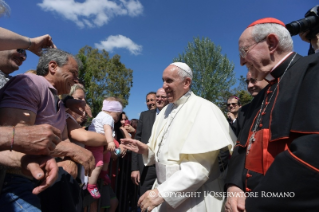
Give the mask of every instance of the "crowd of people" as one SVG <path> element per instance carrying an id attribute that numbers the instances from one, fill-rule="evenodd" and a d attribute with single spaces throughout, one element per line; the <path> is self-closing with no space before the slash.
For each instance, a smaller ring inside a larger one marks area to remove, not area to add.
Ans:
<path id="1" fill-rule="evenodd" d="M 126 171 L 111 164 L 120 158 L 125 158 L 130 164 L 129 176 L 140 198 L 135 203 L 141 211 L 178 211 L 182 212 L 215 211 L 239 212 L 244 211 L 317 211 L 319 206 L 317 197 L 319 165 L 316 155 L 319 149 L 319 123 L 316 118 L 318 101 L 316 89 L 319 78 L 319 33 L 311 40 L 306 39 L 306 33 L 299 34 L 304 41 L 310 42 L 316 53 L 305 57 L 293 51 L 293 41 L 283 22 L 274 18 L 262 18 L 248 25 L 239 38 L 240 64 L 247 67 L 246 85 L 254 100 L 242 106 L 239 98 L 233 94 L 226 102 L 228 111 L 226 116 L 216 105 L 194 94 L 191 90 L 193 75 L 191 68 L 184 62 L 176 62 L 169 64 L 162 73 L 163 87 L 146 94 L 147 111 L 141 112 L 139 119 L 129 119 L 123 109 L 122 100 L 116 97 L 106 97 L 98 116 L 92 117 L 90 106 L 85 101 L 85 86 L 77 79 L 82 63 L 77 57 L 56 47 L 49 35 L 32 38 L 25 37 L 0 27 L 0 165 L 0 211 L 72 211 L 84 211 L 88 205 L 98 210 L 120 211 L 117 206 L 127 203 L 119 201 L 114 191 L 116 175 Z M 14 76 L 9 75 L 19 68 L 27 58 L 27 50 L 39 56 L 39 60 L 36 70 Z M 88 117 L 92 118 L 91 124 L 87 124 Z"/>

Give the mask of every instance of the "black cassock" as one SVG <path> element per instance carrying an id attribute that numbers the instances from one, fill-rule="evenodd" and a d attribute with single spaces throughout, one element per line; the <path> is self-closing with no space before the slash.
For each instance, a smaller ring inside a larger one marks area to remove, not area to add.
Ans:
<path id="1" fill-rule="evenodd" d="M 319 53 L 305 57 L 292 52 L 271 74 L 275 79 L 270 82 L 239 115 L 237 131 L 240 131 L 237 143 L 230 161 L 228 174 L 225 182 L 227 186 L 232 184 L 237 186 L 245 192 L 254 192 L 245 194 L 249 196 L 246 200 L 246 208 L 247 212 L 268 211 L 319 211 Z M 253 133 L 255 137 L 247 154 L 250 139 Z M 257 127 L 256 122 L 263 102 L 262 110 Z M 252 132 L 256 126 L 256 133 Z"/>

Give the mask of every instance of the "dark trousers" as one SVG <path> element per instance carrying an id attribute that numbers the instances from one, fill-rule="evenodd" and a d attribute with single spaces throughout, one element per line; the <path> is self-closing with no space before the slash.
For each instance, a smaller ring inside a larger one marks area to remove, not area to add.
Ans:
<path id="1" fill-rule="evenodd" d="M 40 193 L 41 205 L 42 212 L 82 212 L 83 209 L 82 204 L 82 190 L 80 187 L 78 182 L 69 174 L 60 167 L 59 166 L 58 178 L 56 181 L 51 187 Z"/>

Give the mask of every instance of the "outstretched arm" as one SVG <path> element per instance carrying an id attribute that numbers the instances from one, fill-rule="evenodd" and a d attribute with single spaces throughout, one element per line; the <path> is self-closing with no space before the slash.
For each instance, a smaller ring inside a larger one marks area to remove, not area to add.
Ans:
<path id="1" fill-rule="evenodd" d="M 80 125 L 70 118 L 68 118 L 67 121 L 67 125 L 69 137 L 72 140 L 74 140 L 88 146 L 103 146 L 107 145 L 107 142 L 105 136 L 102 134 L 90 131 L 88 131 L 82 128 Z"/>
<path id="2" fill-rule="evenodd" d="M 39 56 L 41 54 L 42 48 L 55 48 L 57 47 L 53 44 L 52 39 L 50 35 L 45 35 L 33 38 L 29 38 L 18 34 L 6 29 L 0 27 L 0 50 L 6 50 L 22 48 L 23 49 L 27 49 Z"/>
<path id="3" fill-rule="evenodd" d="M 124 138 L 126 139 L 121 139 L 121 143 L 125 146 L 123 147 L 131 151 L 139 154 L 142 154 L 146 156 L 148 155 L 148 146 L 145 144 L 137 140 L 128 138 Z"/>

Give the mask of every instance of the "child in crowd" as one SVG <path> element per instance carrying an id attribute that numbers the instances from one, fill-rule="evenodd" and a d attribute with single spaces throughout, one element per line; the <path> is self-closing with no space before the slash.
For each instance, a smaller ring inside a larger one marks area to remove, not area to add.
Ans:
<path id="1" fill-rule="evenodd" d="M 113 97 L 108 97 L 103 101 L 103 105 L 102 110 L 92 121 L 92 123 L 89 127 L 89 131 L 92 131 L 105 134 L 106 140 L 108 144 L 107 146 L 107 150 L 105 155 L 104 154 L 104 146 L 98 147 L 94 147 L 86 146 L 86 148 L 92 152 L 95 158 L 96 166 L 89 178 L 88 184 L 87 188 L 92 197 L 96 199 L 100 198 L 100 193 L 98 189 L 97 182 L 98 178 L 101 174 L 102 179 L 109 185 L 110 181 L 107 175 L 107 170 L 102 170 L 103 164 L 107 169 L 107 164 L 104 165 L 104 162 L 109 163 L 110 157 L 111 152 L 115 152 L 115 144 L 113 141 L 113 136 L 114 122 L 117 122 L 119 119 L 123 108 L 121 102 L 117 98 Z M 105 156 L 105 158 L 103 158 L 103 154 Z"/>

